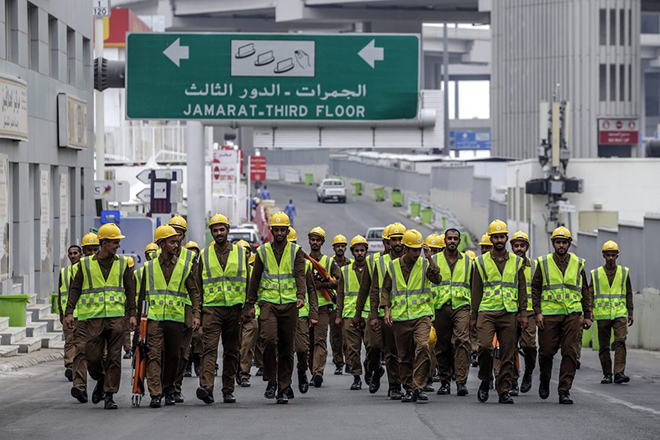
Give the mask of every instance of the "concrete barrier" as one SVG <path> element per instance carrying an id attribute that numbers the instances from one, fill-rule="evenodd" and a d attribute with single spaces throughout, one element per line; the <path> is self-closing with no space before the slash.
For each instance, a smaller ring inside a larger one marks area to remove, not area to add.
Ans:
<path id="1" fill-rule="evenodd" d="M 660 316 L 660 290 L 652 288 L 644 288 L 641 294 L 634 295 L 634 323 L 632 327 L 629 327 L 628 338 L 628 345 L 633 348 L 637 348 L 651 350 L 660 350 L 660 321 L 657 316 Z"/>

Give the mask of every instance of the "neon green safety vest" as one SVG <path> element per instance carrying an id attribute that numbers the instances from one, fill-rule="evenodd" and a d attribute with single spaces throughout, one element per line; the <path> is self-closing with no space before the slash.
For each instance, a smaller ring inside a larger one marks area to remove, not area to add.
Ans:
<path id="1" fill-rule="evenodd" d="M 414 265 L 407 282 L 406 282 L 402 272 L 401 266 L 402 262 L 400 258 L 389 262 L 389 272 L 392 278 L 391 303 L 390 309 L 393 321 L 404 321 L 417 319 L 426 316 L 432 316 L 434 313 L 431 294 L 431 283 L 426 276 L 426 272 L 429 264 L 427 260 L 423 258 L 418 258 Z"/>
<path id="2" fill-rule="evenodd" d="M 379 271 L 378 266 L 380 259 L 382 256 L 380 252 L 372 255 L 368 255 L 366 259 L 366 265 L 368 269 L 370 278 L 372 286 L 374 282 L 374 270 Z M 370 304 L 370 292 L 367 292 L 367 297 L 364 306 L 364 310 L 371 311 Z M 378 311 L 378 317 L 384 317 L 384 309 L 380 308 Z"/>
<path id="3" fill-rule="evenodd" d="M 136 291 L 139 291 L 141 287 L 142 280 L 144 271 L 144 266 L 142 266 L 142 267 L 135 271 L 134 270 L 134 274 L 136 279 Z"/>
<path id="4" fill-rule="evenodd" d="M 328 274 L 332 275 L 331 272 L 332 265 L 334 261 L 334 257 L 329 257 L 324 254 L 318 262 L 327 270 Z M 318 296 L 319 307 L 328 306 L 334 307 L 334 302 L 327 300 L 322 294 Z M 335 292 L 332 289 L 331 292 Z"/>
<path id="5" fill-rule="evenodd" d="M 527 311 L 533 311 L 532 295 L 531 284 L 534 265 L 534 261 L 530 259 L 530 266 L 524 266 L 524 273 L 526 281 L 526 287 L 528 304 L 527 305 Z"/>
<path id="6" fill-rule="evenodd" d="M 78 311 L 78 319 L 82 321 L 95 318 L 123 317 L 125 313 L 125 307 L 126 297 L 123 282 L 124 273 L 129 268 L 124 256 L 117 255 L 113 262 L 110 272 L 106 281 L 97 260 L 93 257 L 83 257 L 80 262 L 83 273 L 82 291 L 76 307 Z"/>
<path id="7" fill-rule="evenodd" d="M 205 307 L 212 307 L 216 306 L 229 307 L 239 304 L 244 304 L 246 297 L 247 276 L 248 272 L 245 253 L 245 249 L 241 246 L 231 245 L 232 247 L 226 262 L 225 268 L 223 269 L 217 257 L 217 253 L 213 245 L 201 251 L 201 256 L 204 266 L 202 273 L 203 303 Z"/>
<path id="8" fill-rule="evenodd" d="M 354 269 L 354 261 L 347 265 L 342 267 L 342 271 L 344 287 L 344 294 L 342 318 L 352 318 L 355 316 L 356 312 L 357 299 L 360 288 L 360 282 Z M 370 309 L 370 304 L 369 297 L 367 297 L 361 316 L 366 319 L 369 315 Z"/>
<path id="9" fill-rule="evenodd" d="M 307 317 L 309 316 L 310 306 L 309 296 L 310 292 L 308 290 L 306 300 L 304 306 L 300 309 L 299 310 L 299 317 Z M 307 260 L 305 260 L 305 272 L 306 276 L 309 271 L 312 270 L 312 265 L 311 261 Z"/>
<path id="10" fill-rule="evenodd" d="M 570 254 L 570 260 L 564 274 L 560 271 L 555 262 L 552 253 L 546 256 L 540 257 L 537 262 L 541 269 L 543 280 L 541 299 L 541 311 L 543 315 L 563 315 L 578 312 L 582 312 L 582 278 L 581 273 L 584 267 L 585 262 L 574 254 Z"/>
<path id="11" fill-rule="evenodd" d="M 147 319 L 157 321 L 164 321 L 185 322 L 185 303 L 183 299 L 189 296 L 185 282 L 189 275 L 192 269 L 191 254 L 188 253 L 185 260 L 178 258 L 169 282 L 166 281 L 159 262 L 158 258 L 146 262 L 144 266 L 146 301 L 148 305 L 148 312 Z"/>
<path id="12" fill-rule="evenodd" d="M 62 313 L 66 313 L 70 283 L 78 273 L 79 264 L 75 264 L 62 268 L 60 274 L 61 281 L 60 292 L 60 305 Z M 78 316 L 78 310 L 74 309 L 73 315 L 76 319 Z"/>
<path id="13" fill-rule="evenodd" d="M 603 266 L 591 271 L 591 275 L 594 292 L 594 305 L 593 312 L 595 320 L 611 320 L 627 316 L 626 297 L 626 284 L 629 274 L 629 268 L 617 265 L 615 276 L 610 287 L 608 278 Z"/>
<path id="14" fill-rule="evenodd" d="M 489 252 L 478 257 L 476 266 L 482 279 L 483 287 L 483 296 L 479 307 L 479 311 L 498 311 L 517 312 L 519 307 L 518 302 L 518 272 L 522 264 L 522 258 L 510 252 L 503 273 L 501 273 L 493 260 L 490 252 Z"/>
<path id="15" fill-rule="evenodd" d="M 451 302 L 452 309 L 456 309 L 465 305 L 469 305 L 471 301 L 471 294 L 470 283 L 472 272 L 472 263 L 470 257 L 460 253 L 462 257 L 457 260 L 452 273 L 443 251 L 439 252 L 432 257 L 440 269 L 442 280 L 440 284 L 436 285 L 432 285 L 431 290 L 435 309 L 441 309 L 446 303 Z"/>
<path id="16" fill-rule="evenodd" d="M 297 292 L 296 283 L 293 271 L 294 263 L 299 246 L 287 241 L 279 265 L 272 249 L 272 244 L 268 243 L 258 248 L 257 253 L 263 264 L 264 268 L 258 291 L 258 300 L 276 304 L 285 304 L 297 302 Z"/>

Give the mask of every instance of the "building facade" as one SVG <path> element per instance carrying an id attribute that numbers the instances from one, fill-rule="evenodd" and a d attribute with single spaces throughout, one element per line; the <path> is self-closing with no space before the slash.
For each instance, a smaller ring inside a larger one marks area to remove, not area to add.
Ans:
<path id="1" fill-rule="evenodd" d="M 85 0 L 52 1 L 44 0 L 0 0 L 0 135 L 0 283 L 0 293 L 37 293 L 41 296 L 56 291 L 59 268 L 67 262 L 66 250 L 70 244 L 79 243 L 82 236 L 92 226 L 95 213 L 94 197 L 93 106 L 93 25 L 92 2 Z"/>

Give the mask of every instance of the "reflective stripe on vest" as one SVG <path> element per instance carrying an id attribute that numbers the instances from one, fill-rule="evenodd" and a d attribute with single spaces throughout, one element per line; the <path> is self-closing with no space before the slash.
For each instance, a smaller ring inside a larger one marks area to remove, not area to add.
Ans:
<path id="1" fill-rule="evenodd" d="M 76 265 L 72 265 L 62 268 L 60 274 L 61 283 L 60 290 L 60 305 L 62 313 L 66 313 L 70 283 L 74 278 L 77 274 L 79 267 L 79 263 L 74 264 Z M 76 307 L 73 312 L 74 319 L 78 317 L 78 311 Z"/>
<path id="2" fill-rule="evenodd" d="M 324 254 L 318 262 L 324 267 L 330 276 L 332 276 L 331 269 L 334 261 L 334 257 L 329 257 Z M 334 304 L 332 301 L 328 300 L 321 294 L 318 297 L 319 307 L 328 306 L 334 308 Z M 330 294 L 336 294 L 332 289 Z"/>
<path id="3" fill-rule="evenodd" d="M 300 309 L 299 310 L 299 317 L 307 317 L 309 316 L 310 306 L 309 296 L 310 292 L 306 290 L 306 298 L 304 306 Z M 313 270 L 312 262 L 306 259 L 305 262 L 305 276 L 307 277 L 309 271 Z M 307 281 L 306 283 L 305 282 L 307 288 Z"/>
<path id="4" fill-rule="evenodd" d="M 273 251 L 271 242 L 257 248 L 257 253 L 264 266 L 264 270 L 260 281 L 260 285 L 258 291 L 258 300 L 278 304 L 286 304 L 296 302 L 297 298 L 297 289 L 293 270 L 295 259 L 299 246 L 293 243 L 287 242 L 280 261 L 278 264 Z"/>
<path id="5" fill-rule="evenodd" d="M 189 296 L 185 282 L 189 275 L 192 268 L 191 253 L 186 253 L 186 260 L 178 258 L 169 282 L 166 281 L 158 258 L 145 263 L 146 283 L 145 288 L 148 307 L 148 320 L 163 321 L 185 322 L 185 305 L 184 298 Z"/>
<path id="6" fill-rule="evenodd" d="M 534 272 L 534 268 L 535 264 L 533 260 L 530 260 L 530 266 L 524 266 L 524 272 L 526 283 L 526 288 L 528 304 L 527 305 L 527 311 L 533 311 L 531 283 L 532 279 L 532 275 Z"/>
<path id="7" fill-rule="evenodd" d="M 77 306 L 79 320 L 85 320 L 94 318 L 123 317 L 125 313 L 125 306 L 126 298 L 123 283 L 123 277 L 127 266 L 125 257 L 118 255 L 113 263 L 107 280 L 103 275 L 97 260 L 92 257 L 84 257 L 80 262 L 83 273 L 83 283 L 80 297 Z"/>
<path id="8" fill-rule="evenodd" d="M 492 257 L 490 252 L 480 256 L 476 259 L 477 263 L 477 269 L 481 277 L 483 286 L 483 296 L 479 307 L 479 311 L 500 311 L 505 310 L 509 312 L 517 312 L 519 307 L 518 304 L 518 279 L 517 275 L 522 264 L 522 259 L 514 254 L 509 252 L 503 273 L 500 272 Z"/>
<path id="9" fill-rule="evenodd" d="M 420 256 L 415 263 L 411 271 L 408 281 L 406 282 L 401 269 L 402 262 L 400 258 L 394 260 L 389 263 L 389 272 L 392 280 L 391 301 L 390 309 L 393 321 L 404 321 L 416 319 L 425 316 L 432 316 L 434 312 L 432 307 L 431 290 L 431 282 L 426 278 L 426 273 L 428 266 L 428 261 Z"/>
<path id="10" fill-rule="evenodd" d="M 594 289 L 594 305 L 593 312 L 595 320 L 611 320 L 627 316 L 626 297 L 626 284 L 629 274 L 629 268 L 617 265 L 616 272 L 611 286 L 603 266 L 591 271 L 592 284 Z"/>
<path id="11" fill-rule="evenodd" d="M 541 299 L 541 304 L 542 314 L 547 315 L 563 315 L 578 312 L 582 312 L 582 278 L 581 273 L 584 267 L 584 260 L 579 258 L 575 254 L 570 254 L 568 266 L 563 274 L 554 261 L 553 254 L 549 254 L 539 258 L 537 262 L 541 269 L 543 280 Z"/>
<path id="12" fill-rule="evenodd" d="M 437 285 L 433 284 L 431 288 L 434 304 L 434 308 L 438 309 L 443 307 L 446 303 L 451 302 L 452 309 L 456 309 L 470 303 L 471 299 L 471 283 L 472 263 L 470 257 L 460 253 L 462 257 L 456 261 L 453 271 L 450 270 L 449 264 L 446 259 L 443 251 L 432 256 L 434 261 L 439 268 L 442 279 L 441 283 Z"/>
<path id="13" fill-rule="evenodd" d="M 233 245 L 226 262 L 224 270 L 219 262 L 215 248 L 211 246 L 203 250 L 201 256 L 204 266 L 202 273 L 203 301 L 204 306 L 219 306 L 228 307 L 245 303 L 247 280 L 247 267 L 245 263 L 245 249 L 241 246 Z"/>
<path id="14" fill-rule="evenodd" d="M 342 267 L 342 271 L 344 288 L 344 298 L 343 303 L 342 318 L 352 318 L 355 316 L 356 312 L 357 299 L 360 288 L 360 282 L 354 268 L 354 262 Z M 370 309 L 370 300 L 367 296 L 361 316 L 364 318 L 368 317 Z"/>

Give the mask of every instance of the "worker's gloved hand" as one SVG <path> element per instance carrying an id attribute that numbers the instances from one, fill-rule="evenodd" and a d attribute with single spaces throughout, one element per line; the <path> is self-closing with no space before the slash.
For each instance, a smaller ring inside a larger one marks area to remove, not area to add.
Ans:
<path id="1" fill-rule="evenodd" d="M 132 315 L 129 319 L 129 323 L 131 331 L 134 331 L 137 327 L 137 318 L 133 316 Z"/>
<path id="2" fill-rule="evenodd" d="M 197 331 L 199 328 L 201 324 L 200 319 L 198 318 L 194 318 L 193 320 L 192 327 L 193 331 Z"/>

